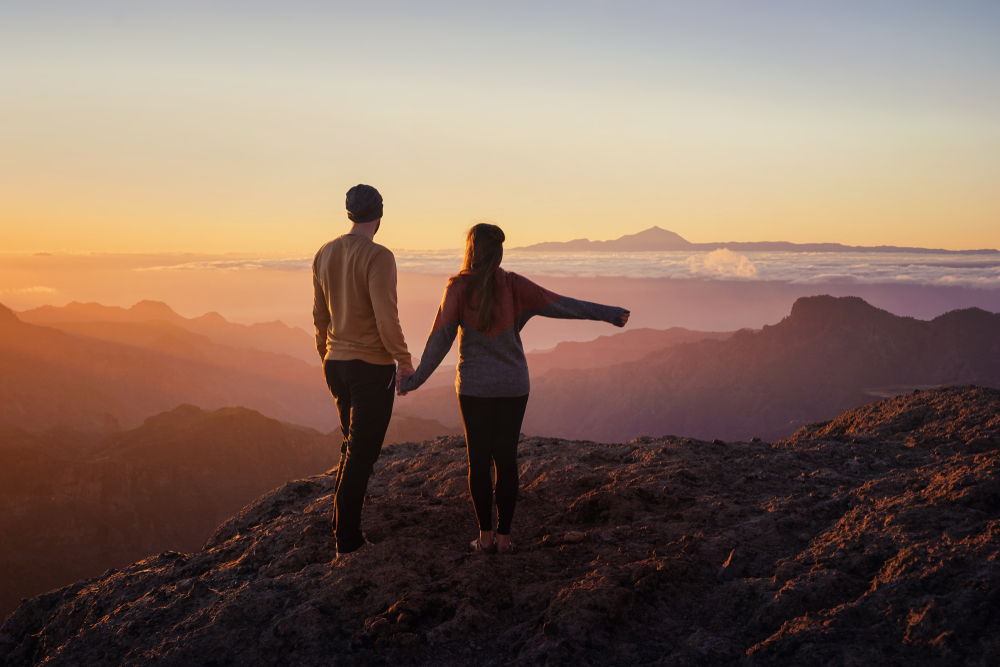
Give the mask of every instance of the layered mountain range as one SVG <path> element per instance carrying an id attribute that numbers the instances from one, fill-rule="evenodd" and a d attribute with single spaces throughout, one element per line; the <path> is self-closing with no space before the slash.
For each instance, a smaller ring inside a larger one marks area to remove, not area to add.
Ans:
<path id="1" fill-rule="evenodd" d="M 141 424 L 144 418 L 188 402 L 209 409 L 240 406 L 258 410 L 272 417 L 326 431 L 339 427 L 320 369 L 296 357 L 250 348 L 221 344 L 166 320 L 50 322 L 44 326 L 23 322 L 10 310 L 0 305 L 0 367 L 5 381 L 0 385 L 0 422 L 31 429 L 49 428 L 59 424 L 80 430 L 104 430 L 106 413 L 111 415 L 126 429 Z"/>
<path id="2" fill-rule="evenodd" d="M 712 251 L 724 248 L 736 251 L 755 252 L 879 253 L 956 254 L 1000 254 L 997 249 L 961 250 L 957 251 L 951 250 L 890 246 L 850 246 L 837 243 L 815 243 L 801 244 L 786 242 L 728 242 L 692 243 L 673 232 L 655 226 L 646 230 L 607 241 L 592 241 L 585 238 L 562 242 L 545 242 L 513 249 L 534 252 L 623 252 Z"/>
<path id="3" fill-rule="evenodd" d="M 762 667 L 851 665 L 989 667 L 1000 661 L 1000 390 L 953 386 L 889 399 L 807 427 L 779 443 L 703 441 L 685 437 L 647 437 L 611 444 L 524 437 L 519 445 L 522 489 L 514 525 L 515 554 L 489 556 L 468 550 L 477 528 L 466 490 L 464 441 L 453 437 L 387 447 L 376 467 L 363 515 L 373 547 L 335 559 L 329 522 L 334 478 L 326 473 L 289 483 L 253 502 L 220 527 L 200 551 L 164 553 L 28 600 L 0 628 L 0 664 L 14 666 L 346 665 L 685 665 Z"/>
<path id="4" fill-rule="evenodd" d="M 108 325 L 126 323 L 145 325 L 151 322 L 173 325 L 165 335 L 176 334 L 179 329 L 202 336 L 218 344 L 239 348 L 247 348 L 295 357 L 311 364 L 319 364 L 312 335 L 297 327 L 290 327 L 279 321 L 266 322 L 247 325 L 229 322 L 217 312 L 210 312 L 196 318 L 186 318 L 178 314 L 167 304 L 157 301 L 143 300 L 128 308 L 91 303 L 72 302 L 62 307 L 48 305 L 17 313 L 21 321 L 99 337 L 110 335 L 113 340 L 119 340 L 128 333 L 118 333 Z M 129 329 L 118 329 L 125 332 Z"/>
<path id="5" fill-rule="evenodd" d="M 548 351 L 527 354 L 532 377 L 532 396 L 524 424 L 525 433 L 614 441 L 650 434 L 685 433 L 704 438 L 784 437 L 803 424 L 914 387 L 970 382 L 1000 387 L 999 316 L 979 309 L 953 311 L 929 321 L 894 316 L 855 297 L 810 297 L 797 300 L 785 320 L 757 331 L 718 332 L 636 329 L 586 342 L 565 342 Z M 0 422 L 37 430 L 62 425 L 81 430 L 101 431 L 116 423 L 131 429 L 148 416 L 187 402 L 208 409 L 241 405 L 278 419 L 328 432 L 340 427 L 319 369 L 291 356 L 221 344 L 165 320 L 52 322 L 50 327 L 28 324 L 6 309 L 0 311 L 0 364 L 6 380 L 0 388 Z M 445 369 L 419 390 L 396 400 L 397 411 L 426 420 L 418 434 L 428 437 L 456 433 L 461 422 L 453 387 L 453 372 Z"/>
<path id="6" fill-rule="evenodd" d="M 273 417 L 328 432 L 339 428 L 334 409 L 319 368 L 291 355 L 262 351 L 268 340 L 255 328 L 225 323 L 220 333 L 198 333 L 190 329 L 203 318 L 183 319 L 162 303 L 142 302 L 128 309 L 90 304 L 72 304 L 63 308 L 45 307 L 17 314 L 0 306 L 0 364 L 6 381 L 0 388 L 0 422 L 36 430 L 60 426 L 101 432 L 111 423 L 131 429 L 147 416 L 187 403 L 210 409 L 228 406 L 245 406 Z M 729 337 L 730 333 L 700 332 L 677 328 L 665 330 L 638 329 L 584 343 L 564 342 L 548 352 L 528 353 L 529 364 L 535 376 L 556 368 L 589 368 L 636 360 L 649 353 L 678 343 Z M 453 434 L 460 420 L 456 412 L 448 415 L 449 428 L 424 415 L 425 421 L 418 424 L 416 415 L 397 414 L 393 423 L 405 421 L 410 438 Z M 455 374 L 444 371 L 429 386 L 453 386 Z M 294 337 L 286 341 L 308 347 L 313 358 L 312 341 Z M 408 400 L 398 398 L 397 409 L 406 413 Z M 32 324 L 20 318 L 28 318 L 45 324 Z M 392 426 L 388 442 L 397 437 Z M 453 389 L 447 399 L 454 403 Z"/>
<path id="7" fill-rule="evenodd" d="M 590 341 L 565 341 L 548 350 L 529 352 L 525 355 L 533 378 L 554 369 L 595 369 L 638 360 L 653 352 L 665 349 L 674 345 L 705 340 L 723 340 L 731 336 L 734 332 L 717 332 L 695 331 L 674 326 L 666 330 L 646 328 L 629 329 L 621 333 L 602 336 Z M 440 387 L 455 387 L 455 367 L 438 369 L 422 386 L 422 391 Z M 408 406 L 416 394 L 397 398 L 397 405 L 403 407 Z"/>
<path id="8" fill-rule="evenodd" d="M 524 433 L 612 442 L 626 440 L 642 435 L 682 434 L 707 439 L 773 439 L 788 436 L 805 423 L 828 418 L 873 400 L 918 388 L 967 383 L 1000 388 L 1000 315 L 974 308 L 953 311 L 929 321 L 900 317 L 876 308 L 856 297 L 819 296 L 797 299 L 786 319 L 757 331 L 743 330 L 725 338 L 677 344 L 643 355 L 639 360 L 588 368 L 552 368 L 546 373 L 532 373 L 531 397 L 523 426 Z M 459 418 L 452 389 L 434 388 L 411 393 L 405 410 L 451 424 Z"/>
<path id="9" fill-rule="evenodd" d="M 245 408 L 228 408 L 207 412 L 187 404 L 148 419 L 138 428 L 108 435 L 57 429 L 34 433 L 10 426 L 0 427 L 0 600 L 0 617 L 12 610 L 21 599 L 168 549 L 189 551 L 198 550 L 219 524 L 259 495 L 296 478 L 317 474 L 337 465 L 341 440 L 306 428 L 287 425 Z"/>

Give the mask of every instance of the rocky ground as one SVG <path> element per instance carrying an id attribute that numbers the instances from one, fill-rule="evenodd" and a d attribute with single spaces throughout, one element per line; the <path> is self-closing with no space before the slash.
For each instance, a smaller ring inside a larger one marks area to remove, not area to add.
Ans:
<path id="1" fill-rule="evenodd" d="M 915 393 L 855 410 L 831 422 L 813 425 L 778 443 L 701 441 L 667 435 L 612 445 L 527 437 L 520 446 L 522 492 L 515 523 L 516 554 L 485 556 L 468 551 L 476 530 L 467 494 L 464 444 L 460 436 L 386 447 L 372 482 L 364 522 L 374 548 L 334 560 L 329 521 L 334 477 L 324 475 L 293 482 L 258 500 L 222 526 L 199 553 L 167 553 L 24 602 L 0 630 L 0 663 L 7 665 L 545 665 L 995 665 L 1000 663 L 1000 391 L 965 387 Z"/>

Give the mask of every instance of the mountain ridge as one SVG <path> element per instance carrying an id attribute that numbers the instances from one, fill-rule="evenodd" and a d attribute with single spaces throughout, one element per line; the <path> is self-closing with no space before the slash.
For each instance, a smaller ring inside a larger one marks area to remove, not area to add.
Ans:
<path id="1" fill-rule="evenodd" d="M 248 325 L 229 322 L 220 314 L 213 311 L 194 318 L 186 318 L 178 314 L 166 303 L 153 300 L 142 300 L 127 308 L 116 306 L 106 306 L 96 302 L 83 303 L 74 301 L 62 307 L 47 305 L 17 313 L 20 320 L 28 323 L 68 328 L 80 323 L 147 323 L 153 321 L 162 321 L 182 328 L 193 333 L 206 336 L 215 343 L 292 356 L 317 366 L 318 360 L 312 335 L 297 327 L 290 327 L 279 320 Z"/>
<path id="2" fill-rule="evenodd" d="M 577 239 L 565 242 L 544 242 L 515 248 L 511 250 L 535 252 L 654 252 L 681 251 L 708 252 L 721 249 L 748 252 L 810 252 L 823 253 L 828 252 L 942 254 L 973 255 L 978 254 L 1000 254 L 998 249 L 953 250 L 890 246 L 852 246 L 836 243 L 746 242 L 726 242 L 692 243 L 673 232 L 654 226 L 638 233 L 624 235 L 616 239 L 603 241 L 592 241 L 588 239 Z"/>
<path id="3" fill-rule="evenodd" d="M 821 296 L 798 298 L 787 317 L 758 331 L 740 330 L 724 340 L 705 340 L 675 345 L 649 353 L 641 359 L 597 369 L 554 368 L 532 378 L 531 397 L 522 430 L 530 434 L 548 434 L 566 438 L 616 442 L 654 433 L 682 433 L 705 439 L 781 438 L 789 435 L 802 424 L 828 418 L 874 400 L 889 391 L 900 392 L 919 387 L 972 383 L 1000 388 L 1000 315 L 975 308 L 952 311 L 928 321 L 897 316 L 855 297 Z M 458 420 L 453 391 L 443 388 L 413 392 L 406 410 L 447 423 Z"/>
<path id="4" fill-rule="evenodd" d="M 134 429 L 80 442 L 78 451 L 62 454 L 39 436 L 11 426 L 0 427 L 0 551 L 0 616 L 7 614 L 21 599 L 167 549 L 192 550 L 199 548 L 221 522 L 257 496 L 291 479 L 319 473 L 337 464 L 340 440 L 310 429 L 287 426 L 246 408 L 225 408 L 208 412 L 191 405 L 184 405 L 150 418 Z"/>
<path id="5" fill-rule="evenodd" d="M 317 368 L 291 356 L 213 343 L 185 329 L 179 336 L 149 337 L 158 344 L 151 349 L 118 341 L 74 335 L 70 325 L 68 331 L 21 321 L 9 308 L 0 317 L 0 368 L 6 381 L 0 385 L 0 423 L 9 423 L 26 428 L 39 429 L 61 424 L 83 430 L 103 430 L 106 414 L 111 414 L 125 426 L 138 425 L 143 417 L 171 409 L 181 403 L 196 403 L 208 408 L 241 405 L 289 422 L 300 423 L 327 431 L 337 427 L 328 391 Z M 160 321 L 109 324 L 115 327 L 146 327 L 147 334 L 158 327 L 165 335 L 173 325 Z M 102 325 L 98 322 L 81 324 L 82 328 Z"/>
<path id="6" fill-rule="evenodd" d="M 640 359 L 650 352 L 683 342 L 692 342 L 705 339 L 724 339 L 730 337 L 734 332 L 697 331 L 680 327 L 672 327 L 667 329 L 631 328 L 613 334 L 603 335 L 588 341 L 563 341 L 556 344 L 553 348 L 528 352 L 525 355 L 531 375 L 535 376 L 543 374 L 554 368 L 599 368 Z M 421 387 L 422 391 L 444 386 L 453 387 L 455 382 L 455 367 L 439 368 Z M 397 397 L 397 403 L 404 406 L 408 404 L 408 397 Z"/>

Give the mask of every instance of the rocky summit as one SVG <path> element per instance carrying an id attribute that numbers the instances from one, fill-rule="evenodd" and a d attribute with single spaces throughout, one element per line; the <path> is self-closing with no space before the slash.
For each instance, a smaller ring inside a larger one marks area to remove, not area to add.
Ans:
<path id="1" fill-rule="evenodd" d="M 469 550 L 476 528 L 467 489 L 464 443 L 460 436 L 386 447 L 371 484 L 363 522 L 374 547 L 335 559 L 330 524 L 334 476 L 322 475 L 286 484 L 247 507 L 219 528 L 201 551 L 187 554 L 169 552 L 23 602 L 1 627 L 0 662 L 5 665 L 547 665 L 995 665 L 1000 663 L 1000 390 L 952 387 L 906 395 L 854 410 L 831 422 L 812 425 L 779 442 L 708 442 L 673 436 L 643 437 L 620 445 L 526 437 L 520 445 L 521 494 L 514 526 L 515 555 L 483 555 Z"/>

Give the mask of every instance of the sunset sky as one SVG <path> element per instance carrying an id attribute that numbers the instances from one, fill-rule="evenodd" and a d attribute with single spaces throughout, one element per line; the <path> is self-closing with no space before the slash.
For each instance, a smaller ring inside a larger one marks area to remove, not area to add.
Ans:
<path id="1" fill-rule="evenodd" d="M 358 181 L 377 186 L 385 197 L 385 220 L 378 240 L 392 248 L 456 248 L 469 224 L 485 219 L 502 225 L 512 245 L 576 238 L 609 239 L 657 225 L 697 242 L 763 240 L 963 248 L 1000 248 L 1000 2 L 605 2 L 576 0 L 569 2 L 440 3 L 412 2 L 7 2 L 0 4 L 0 252 L 91 252 L 308 253 L 345 229 L 343 193 Z"/>

